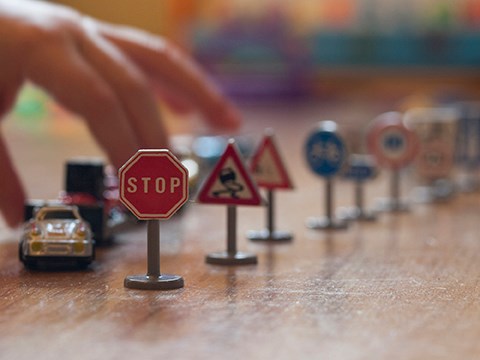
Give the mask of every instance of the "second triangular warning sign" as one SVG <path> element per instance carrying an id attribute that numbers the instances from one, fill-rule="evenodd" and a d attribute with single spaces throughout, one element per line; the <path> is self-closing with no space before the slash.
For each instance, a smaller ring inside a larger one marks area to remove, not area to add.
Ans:
<path id="1" fill-rule="evenodd" d="M 294 188 L 292 184 L 274 141 L 273 134 L 269 133 L 264 136 L 264 137 L 260 145 L 252 158 L 251 164 L 252 174 L 258 185 L 258 186 L 269 189 L 289 189 Z"/>
<path id="2" fill-rule="evenodd" d="M 204 203 L 234 205 L 260 205 L 262 200 L 257 187 L 244 165 L 233 141 L 230 140 L 225 151 L 210 175 L 206 180 L 199 191 L 199 194 L 197 198 L 199 202 Z"/>

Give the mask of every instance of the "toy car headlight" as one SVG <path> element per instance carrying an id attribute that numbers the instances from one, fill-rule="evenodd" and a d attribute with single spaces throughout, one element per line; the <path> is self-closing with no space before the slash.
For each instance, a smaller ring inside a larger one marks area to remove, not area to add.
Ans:
<path id="1" fill-rule="evenodd" d="M 34 241 L 30 244 L 32 252 L 39 252 L 43 250 L 43 243 L 39 241 Z"/>
<path id="2" fill-rule="evenodd" d="M 41 231 L 39 227 L 34 225 L 33 225 L 29 233 L 29 237 L 33 239 L 37 238 L 41 236 Z"/>
<path id="3" fill-rule="evenodd" d="M 83 240 L 87 237 L 86 236 L 87 231 L 84 225 L 80 225 L 75 231 L 75 239 L 79 240 Z"/>
<path id="4" fill-rule="evenodd" d="M 85 248 L 85 245 L 83 241 L 77 241 L 73 244 L 73 248 L 74 252 L 79 253 L 80 253 L 84 252 Z"/>

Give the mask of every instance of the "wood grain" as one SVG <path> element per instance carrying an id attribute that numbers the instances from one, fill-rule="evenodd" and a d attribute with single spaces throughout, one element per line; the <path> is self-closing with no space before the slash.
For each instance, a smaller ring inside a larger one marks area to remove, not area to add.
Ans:
<path id="1" fill-rule="evenodd" d="M 96 262 L 90 270 L 79 272 L 38 272 L 25 270 L 17 258 L 17 234 L 1 227 L 0 260 L 0 359 L 157 359 L 385 359 L 476 359 L 480 353 L 480 194 L 461 194 L 444 204 L 414 206 L 412 212 L 398 215 L 382 215 L 376 223 L 356 223 L 344 232 L 322 232 L 305 229 L 304 222 L 308 216 L 322 215 L 323 183 L 305 168 L 302 153 L 303 141 L 316 121 L 328 118 L 338 119 L 346 128 L 358 133 L 360 124 L 376 115 L 378 105 L 348 109 L 337 106 L 311 105 L 284 109 L 247 107 L 243 110 L 247 121 L 245 133 L 257 139 L 264 126 L 275 127 L 281 148 L 296 186 L 295 191 L 278 193 L 277 223 L 279 228 L 293 231 L 296 237 L 292 243 L 273 245 L 249 243 L 242 235 L 248 230 L 264 226 L 264 208 L 241 207 L 238 212 L 238 248 L 256 253 L 260 259 L 258 265 L 240 267 L 223 267 L 204 264 L 204 257 L 208 252 L 226 249 L 226 208 L 190 203 L 183 213 L 161 224 L 161 272 L 183 275 L 186 288 L 172 291 L 144 291 L 124 289 L 123 280 L 126 275 L 146 273 L 146 228 L 142 226 L 120 235 L 113 246 L 99 249 Z M 5 131 L 29 192 L 34 197 L 52 197 L 61 185 L 62 161 L 74 154 L 100 154 L 77 121 L 67 123 L 77 132 L 59 133 L 53 118 L 49 127 L 36 134 L 23 129 L 13 120 L 7 122 Z M 335 200 L 338 205 L 351 204 L 354 190 L 349 183 L 338 181 L 335 185 Z M 384 174 L 367 187 L 369 206 L 377 197 L 386 195 L 387 187 Z M 406 195 L 410 189 L 411 180 L 407 173 L 404 184 Z M 43 172 L 39 173 L 38 154 L 42 154 Z"/>

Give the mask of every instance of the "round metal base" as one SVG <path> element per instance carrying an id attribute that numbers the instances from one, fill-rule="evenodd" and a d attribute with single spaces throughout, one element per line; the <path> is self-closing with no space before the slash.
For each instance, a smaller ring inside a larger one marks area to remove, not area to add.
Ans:
<path id="1" fill-rule="evenodd" d="M 293 240 L 293 236 L 290 232 L 284 231 L 275 231 L 271 232 L 267 229 L 256 231 L 258 230 L 251 230 L 247 232 L 247 238 L 252 241 L 278 242 L 287 242 Z"/>
<path id="2" fill-rule="evenodd" d="M 184 281 L 182 277 L 177 275 L 171 275 L 163 274 L 158 276 L 140 275 L 133 275 L 127 276 L 124 280 L 124 286 L 131 289 L 150 290 L 169 290 L 176 289 L 184 287 Z"/>
<path id="3" fill-rule="evenodd" d="M 458 185 L 457 184 L 458 190 L 458 191 L 463 192 L 468 192 L 466 193 L 477 191 L 480 189 L 480 179 L 475 177 L 474 175 L 468 175 L 470 176 L 465 176 L 457 181 Z"/>
<path id="4" fill-rule="evenodd" d="M 315 217 L 311 217 L 306 220 L 306 226 L 311 229 L 318 230 L 344 230 L 348 228 L 348 222 L 344 220 L 340 219 L 335 219 L 324 217 L 319 218 Z"/>
<path id="5" fill-rule="evenodd" d="M 377 215 L 375 211 L 371 211 L 360 209 L 357 207 L 351 207 L 347 208 L 343 208 L 339 209 L 338 213 L 338 217 L 343 220 L 350 221 L 363 221 L 367 222 L 376 221 L 377 219 Z"/>
<path id="6" fill-rule="evenodd" d="M 414 189 L 412 198 L 418 203 L 429 203 L 444 202 L 450 200 L 455 194 L 456 190 L 452 184 L 445 182 L 446 183 L 437 182 L 439 183 L 432 186 L 419 186 Z"/>
<path id="7" fill-rule="evenodd" d="M 389 198 L 384 198 L 386 199 L 380 199 L 376 207 L 376 211 L 381 212 L 406 212 L 410 211 L 410 205 L 407 201 L 397 200 Z"/>
<path id="8" fill-rule="evenodd" d="M 237 252 L 233 254 L 224 251 L 222 252 L 217 252 L 208 254 L 205 259 L 206 263 L 210 264 L 221 265 L 242 265 L 257 264 L 257 255 L 241 252 Z"/>

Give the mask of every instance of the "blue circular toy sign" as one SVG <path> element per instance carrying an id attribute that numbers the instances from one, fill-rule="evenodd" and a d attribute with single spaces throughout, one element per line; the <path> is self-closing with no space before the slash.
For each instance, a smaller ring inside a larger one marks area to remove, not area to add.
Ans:
<path id="1" fill-rule="evenodd" d="M 308 164 L 313 172 L 324 177 L 329 177 L 335 175 L 341 169 L 347 154 L 346 148 L 342 140 L 335 132 L 323 130 L 319 130 L 311 134 L 307 140 L 305 148 L 305 153 Z"/>

